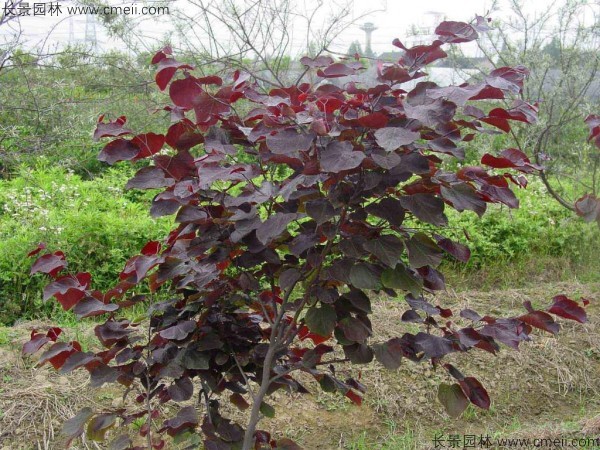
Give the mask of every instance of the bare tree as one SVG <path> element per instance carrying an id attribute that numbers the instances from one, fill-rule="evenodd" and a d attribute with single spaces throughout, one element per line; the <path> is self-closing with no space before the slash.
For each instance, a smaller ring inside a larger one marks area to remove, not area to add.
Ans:
<path id="1" fill-rule="evenodd" d="M 282 86 L 291 83 L 299 83 L 307 73 L 303 68 L 292 70 L 293 58 L 305 55 L 315 57 L 325 53 L 335 38 L 346 28 L 361 18 L 352 17 L 352 1 L 326 2 L 322 0 L 300 2 L 289 0 L 226 0 L 222 2 L 211 2 L 204 0 L 189 0 L 196 8 L 194 13 L 175 11 L 176 37 L 187 51 L 199 59 L 199 66 L 219 64 L 248 72 L 268 87 Z"/>
<path id="2" fill-rule="evenodd" d="M 19 20 L 18 11 L 22 3 L 22 0 L 16 0 L 13 2 L 6 2 L 0 12 L 0 72 L 9 61 L 12 53 L 19 45 L 23 31 Z"/>

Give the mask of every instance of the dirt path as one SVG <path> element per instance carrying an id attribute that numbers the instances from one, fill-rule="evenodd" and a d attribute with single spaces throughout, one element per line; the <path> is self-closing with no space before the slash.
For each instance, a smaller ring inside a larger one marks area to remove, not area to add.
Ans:
<path id="1" fill-rule="evenodd" d="M 588 285 L 562 283 L 508 291 L 446 293 L 439 296 L 444 305 L 460 306 L 493 313 L 511 314 L 521 311 L 523 301 L 529 300 L 535 305 L 549 304 L 551 297 L 561 293 L 593 299 L 588 311 L 590 322 L 584 325 L 563 322 L 558 337 L 539 333 L 517 353 L 504 348 L 496 357 L 481 351 L 470 361 L 463 355 L 450 355 L 449 360 L 467 375 L 479 378 L 489 391 L 493 403 L 489 411 L 470 409 L 458 420 L 449 419 L 436 399 L 437 386 L 446 376 L 428 367 L 407 362 L 397 371 L 389 372 L 375 364 L 346 369 L 354 374 L 361 370 L 361 380 L 369 389 L 362 407 L 355 407 L 339 396 L 319 392 L 312 384 L 306 384 L 315 394 L 276 397 L 277 415 L 261 424 L 263 428 L 295 439 L 309 449 L 434 449 L 434 437 L 442 435 L 446 439 L 452 435 L 486 435 L 494 438 L 520 437 L 534 439 L 570 437 L 600 437 L 600 305 L 600 284 Z M 65 448 L 60 433 L 61 423 L 90 402 L 99 409 L 119 405 L 121 401 L 118 391 L 104 389 L 92 390 L 87 387 L 86 371 L 63 376 L 46 367 L 34 368 L 34 360 L 21 358 L 19 351 L 31 328 L 45 324 L 24 323 L 12 328 L 1 329 L 0 352 L 0 449 L 52 449 Z M 401 322 L 400 317 L 406 308 L 403 302 L 381 301 L 374 304 L 375 335 L 378 340 L 400 335 L 411 326 Z M 103 448 L 97 445 L 80 441 L 73 448 Z"/>

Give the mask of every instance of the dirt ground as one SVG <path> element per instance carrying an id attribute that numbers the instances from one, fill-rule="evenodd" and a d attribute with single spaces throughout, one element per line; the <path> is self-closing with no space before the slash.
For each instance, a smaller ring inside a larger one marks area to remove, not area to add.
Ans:
<path id="1" fill-rule="evenodd" d="M 457 293 L 450 291 L 439 295 L 434 301 L 453 308 L 466 307 L 493 314 L 522 313 L 522 303 L 528 299 L 535 306 L 549 305 L 553 296 L 562 293 L 578 299 L 583 296 L 592 300 L 588 309 L 589 323 L 584 325 L 563 321 L 561 332 L 556 336 L 537 332 L 532 342 L 524 343 L 518 352 L 505 348 L 496 356 L 483 352 L 473 353 L 477 357 L 469 359 L 464 355 L 450 355 L 448 360 L 466 375 L 478 377 L 492 397 L 492 406 L 488 412 L 471 407 L 458 419 L 449 419 L 436 399 L 438 383 L 448 380 L 444 371 L 406 361 L 398 371 L 390 372 L 376 364 L 343 368 L 356 376 L 360 370 L 361 381 L 369 388 L 361 407 L 352 406 L 345 398 L 320 392 L 315 385 L 307 384 L 313 395 L 278 395 L 275 400 L 276 416 L 261 423 L 261 427 L 296 440 L 307 449 L 433 449 L 435 435 L 487 435 L 495 439 L 512 437 L 538 439 L 600 437 L 600 284 L 559 283 L 546 284 L 524 289 L 482 292 L 470 291 Z M 4 337 L 0 344 L 0 450 L 17 449 L 64 449 L 64 440 L 60 435 L 61 423 L 86 405 L 98 410 L 119 406 L 122 401 L 119 392 L 111 388 L 89 389 L 85 370 L 64 376 L 47 367 L 36 368 L 34 359 L 21 357 L 19 349 L 33 327 L 40 328 L 47 324 L 29 322 L 1 330 Z M 406 308 L 403 301 L 374 301 L 374 336 L 380 341 L 413 330 L 399 319 Z M 72 448 L 85 449 L 104 448 L 96 443 L 78 440 Z M 76 333 L 88 333 L 84 328 Z"/>

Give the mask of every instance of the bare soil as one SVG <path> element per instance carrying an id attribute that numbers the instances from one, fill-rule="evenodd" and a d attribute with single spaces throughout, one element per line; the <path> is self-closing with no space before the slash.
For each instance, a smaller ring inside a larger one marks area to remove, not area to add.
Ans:
<path id="1" fill-rule="evenodd" d="M 488 435 L 494 437 L 521 437 L 534 439 L 569 437 L 600 437 L 600 307 L 595 299 L 600 299 L 600 284 L 559 283 L 539 285 L 531 288 L 485 292 L 471 291 L 457 293 L 451 291 L 438 295 L 433 301 L 455 308 L 466 307 L 492 314 L 517 314 L 523 311 L 522 303 L 528 299 L 535 306 L 548 305 L 553 296 L 562 293 L 578 299 L 581 295 L 592 300 L 588 310 L 589 322 L 585 325 L 563 321 L 561 332 L 556 336 L 539 332 L 517 352 L 504 348 L 496 356 L 483 352 L 466 355 L 452 355 L 447 359 L 467 375 L 477 377 L 486 387 L 492 398 L 492 407 L 487 411 L 470 407 L 459 419 L 450 419 L 436 399 L 438 383 L 449 380 L 444 371 L 406 361 L 398 371 L 387 371 L 377 364 L 340 368 L 355 376 L 359 374 L 368 391 L 361 407 L 354 406 L 345 398 L 320 392 L 308 379 L 306 385 L 313 393 L 309 395 L 277 394 L 273 402 L 277 411 L 276 418 L 263 420 L 260 427 L 294 439 L 308 449 L 432 449 L 434 435 Z M 114 388 L 89 389 L 85 370 L 62 376 L 47 366 L 36 368 L 34 359 L 22 357 L 19 350 L 33 328 L 43 328 L 48 323 L 28 322 L 3 331 L 7 337 L 0 349 L 0 449 L 64 449 L 64 439 L 60 435 L 61 422 L 73 416 L 84 405 L 98 410 L 120 406 L 123 401 L 120 392 Z M 374 304 L 375 339 L 382 340 L 415 330 L 399 319 L 406 308 L 405 301 L 378 300 Z M 84 449 L 104 448 L 96 443 L 78 439 L 73 448 Z M 80 339 L 90 331 L 78 329 Z M 409 440 L 395 439 L 410 436 Z"/>

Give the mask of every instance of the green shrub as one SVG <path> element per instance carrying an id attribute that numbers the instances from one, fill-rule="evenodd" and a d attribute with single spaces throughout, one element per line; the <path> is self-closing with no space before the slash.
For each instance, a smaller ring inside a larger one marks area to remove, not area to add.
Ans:
<path id="1" fill-rule="evenodd" d="M 46 242 L 50 248 L 61 248 L 68 252 L 74 270 L 92 269 L 96 288 L 106 290 L 118 280 L 118 275 L 129 256 L 136 253 L 148 240 L 165 238 L 170 228 L 170 221 L 166 219 L 156 220 L 149 218 L 147 211 L 153 193 L 123 192 L 121 187 L 132 173 L 132 168 L 109 169 L 103 177 L 86 182 L 77 175 L 55 168 L 51 169 L 21 170 L 20 175 L 12 180 L 0 182 L 0 323 L 11 323 L 18 318 L 30 318 L 43 313 L 51 313 L 50 307 L 41 303 L 42 280 L 32 279 L 28 276 L 31 262 L 25 255 L 39 242 Z"/>
<path id="2" fill-rule="evenodd" d="M 510 267 L 517 269 L 522 265 L 536 263 L 540 266 L 559 260 L 564 264 L 579 268 L 578 276 L 582 278 L 597 277 L 598 263 L 597 255 L 600 254 L 600 231 L 596 225 L 586 223 L 551 198 L 540 181 L 530 176 L 529 186 L 516 192 L 521 208 L 508 211 L 500 205 L 488 205 L 489 211 L 481 218 L 471 212 L 458 213 L 453 210 L 448 209 L 449 220 L 455 237 L 468 244 L 471 251 L 471 260 L 465 265 L 452 265 L 457 269 L 467 274 L 500 266 Z M 514 276 L 519 271 L 515 270 L 508 276 Z M 535 270 L 543 271 L 545 267 L 539 267 Z M 490 272 L 499 273 L 498 269 Z"/>

